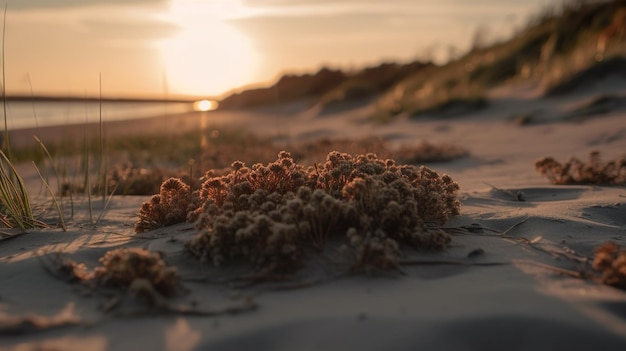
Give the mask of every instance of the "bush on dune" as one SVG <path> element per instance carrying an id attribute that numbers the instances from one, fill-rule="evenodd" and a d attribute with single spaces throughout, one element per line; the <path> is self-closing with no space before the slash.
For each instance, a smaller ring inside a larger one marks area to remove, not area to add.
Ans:
<path id="1" fill-rule="evenodd" d="M 138 220 L 135 225 L 135 232 L 142 232 L 165 226 L 183 222 L 186 218 L 189 211 L 194 208 L 192 201 L 192 194 L 189 186 L 183 182 L 178 178 L 170 178 L 162 183 L 159 194 L 153 195 L 149 202 L 144 203 L 139 211 Z"/>
<path id="2" fill-rule="evenodd" d="M 305 167 L 294 162 L 290 154 L 283 151 L 274 162 L 246 167 L 242 162 L 234 162 L 228 175 L 216 176 L 212 171 L 206 174 L 201 188 L 193 193 L 192 198 L 187 198 L 187 189 L 182 189 L 184 201 L 162 189 L 159 200 L 144 204 L 140 224 L 136 227 L 137 231 L 148 230 L 165 223 L 163 207 L 179 206 L 188 213 L 188 220 L 195 221 L 198 233 L 186 246 L 192 253 L 218 266 L 233 260 L 246 260 L 262 272 L 280 272 L 293 271 L 304 264 L 302 258 L 311 252 L 323 251 L 328 241 L 339 242 L 343 252 L 352 260 L 352 270 L 396 269 L 402 246 L 408 246 L 417 249 L 438 250 L 443 248 L 451 241 L 447 234 L 432 229 L 432 225 L 442 225 L 451 217 L 459 214 L 459 203 L 455 196 L 459 188 L 448 175 L 442 175 L 424 166 L 397 165 L 392 159 L 383 160 L 372 154 L 354 156 L 336 151 L 329 153 L 324 164 Z"/>
<path id="3" fill-rule="evenodd" d="M 596 248 L 592 267 L 602 273 L 601 279 L 602 283 L 622 289 L 626 289 L 626 250 L 615 243 L 611 242 L 607 242 Z"/>
<path id="4" fill-rule="evenodd" d="M 591 152 L 587 163 L 573 157 L 563 164 L 550 157 L 545 157 L 540 159 L 535 162 L 535 166 L 536 170 L 549 179 L 551 183 L 559 185 L 593 184 L 604 185 L 622 185 L 626 184 L 626 157 L 622 157 L 613 161 L 605 162 L 602 159 L 598 151 Z"/>

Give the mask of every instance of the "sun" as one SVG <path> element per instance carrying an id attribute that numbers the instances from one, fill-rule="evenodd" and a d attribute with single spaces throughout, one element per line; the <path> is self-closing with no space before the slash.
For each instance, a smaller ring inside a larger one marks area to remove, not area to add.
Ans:
<path id="1" fill-rule="evenodd" d="M 214 101 L 208 100 L 201 100 L 193 103 L 193 107 L 195 111 L 211 111 L 216 109 L 218 105 L 218 103 Z"/>
<path id="2" fill-rule="evenodd" d="M 158 44 L 166 75 L 169 90 L 178 93 L 190 95 L 217 95 L 236 87 L 249 84 L 256 64 L 257 57 L 248 39 L 224 19 L 217 16 L 211 16 L 211 8 L 203 8 L 204 3 L 181 1 L 173 1 L 167 19 L 181 28 L 178 34 L 164 40 Z"/>

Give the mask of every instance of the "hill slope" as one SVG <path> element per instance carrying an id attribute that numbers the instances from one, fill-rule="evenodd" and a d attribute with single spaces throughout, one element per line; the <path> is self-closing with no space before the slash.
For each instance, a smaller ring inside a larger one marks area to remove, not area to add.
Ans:
<path id="1" fill-rule="evenodd" d="M 511 39 L 482 48 L 475 48 L 463 56 L 444 65 L 437 66 L 431 63 L 415 62 L 404 64 L 386 63 L 354 72 L 344 72 L 325 68 L 312 75 L 285 75 L 270 87 L 248 90 L 229 96 L 220 102 L 220 109 L 249 108 L 279 104 L 306 99 L 312 100 L 322 106 L 321 110 L 356 101 L 362 101 L 375 104 L 374 119 L 387 120 L 401 113 L 417 116 L 426 112 L 439 112 L 448 114 L 472 108 L 482 108 L 487 104 L 486 95 L 488 90 L 513 81 L 533 81 L 540 85 L 546 94 L 557 94 L 570 92 L 594 79 L 615 73 L 626 76 L 626 70 L 622 68 L 626 54 L 626 2 L 622 0 L 600 2 L 572 2 L 556 12 L 547 12 L 529 22 L 527 26 Z"/>

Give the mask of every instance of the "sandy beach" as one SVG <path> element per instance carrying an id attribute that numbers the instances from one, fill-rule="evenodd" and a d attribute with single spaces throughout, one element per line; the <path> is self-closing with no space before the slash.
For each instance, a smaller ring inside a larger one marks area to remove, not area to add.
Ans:
<path id="1" fill-rule="evenodd" d="M 540 98 L 532 86 L 522 85 L 491 91 L 489 108 L 455 118 L 400 118 L 384 125 L 365 121 L 370 106 L 322 115 L 306 104 L 275 109 L 206 113 L 208 128 L 239 127 L 280 140 L 377 136 L 398 145 L 415 145 L 424 141 L 464 146 L 471 156 L 450 162 L 430 165 L 438 172 L 448 174 L 460 185 L 461 214 L 447 223 L 453 241 L 443 252 L 403 251 L 401 268 L 405 275 L 376 276 L 336 274 L 312 269 L 289 281 L 252 284 L 220 279 L 238 270 L 237 266 L 219 270 L 202 263 L 184 248 L 184 242 L 194 236 L 193 224 L 181 224 L 139 234 L 132 230 L 140 205 L 150 197 L 115 196 L 102 219 L 95 227 L 88 223 L 87 199 L 76 200 L 76 213 L 65 232 L 51 227 L 0 241 L 0 350 L 316 350 L 503 350 L 615 350 L 626 346 L 626 293 L 593 280 L 577 278 L 570 273 L 588 270 L 595 247 L 608 240 L 626 245 L 626 192 L 622 186 L 554 186 L 534 169 L 534 161 L 546 155 L 562 161 L 573 155 L 584 160 L 591 151 L 598 150 L 607 161 L 624 154 L 626 147 L 626 109 L 618 108 L 577 121 L 566 118 L 579 106 L 603 93 L 595 88 L 558 98 Z M 94 268 L 106 250 L 133 247 L 160 251 L 181 276 L 184 292 L 169 300 L 171 304 L 185 307 L 184 311 L 145 311 L 129 296 L 124 296 L 110 313 L 102 310 L 111 298 L 111 291 L 94 292 L 56 277 L 49 270 L 58 254 Z M 200 127 L 203 115 L 199 113 L 106 124 L 107 135 L 131 136 L 140 133 L 161 133 L 168 123 L 180 130 Z M 40 129 L 42 140 L 79 135 L 85 126 Z M 520 125 L 513 121 L 516 114 L 538 111 L 535 123 Z M 619 82 L 610 88 L 614 95 L 626 94 L 626 84 Z M 15 132 L 15 141 L 26 140 L 32 130 Z M 35 194 L 33 202 L 45 205 L 50 198 Z M 102 203 L 96 200 L 94 212 L 102 211 Z"/>

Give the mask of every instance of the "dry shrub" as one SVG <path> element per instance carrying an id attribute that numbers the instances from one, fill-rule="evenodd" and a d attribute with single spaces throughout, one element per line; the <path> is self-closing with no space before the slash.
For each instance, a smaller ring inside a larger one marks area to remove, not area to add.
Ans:
<path id="1" fill-rule="evenodd" d="M 361 154 L 369 152 L 373 152 L 382 157 L 391 157 L 391 151 L 387 144 L 383 139 L 376 137 L 350 138 L 332 138 L 322 137 L 309 142 L 297 143 L 288 146 L 291 151 L 293 158 L 307 164 L 321 163 L 325 162 L 328 153 L 338 149 L 350 154 Z"/>
<path id="2" fill-rule="evenodd" d="M 435 144 L 427 142 L 423 142 L 415 146 L 404 145 L 397 149 L 389 147 L 388 143 L 381 138 L 371 137 L 356 139 L 333 139 L 323 138 L 308 143 L 292 146 L 294 159 L 302 160 L 310 164 L 316 162 L 323 161 L 328 153 L 337 150 L 342 150 L 347 153 L 352 154 L 364 154 L 368 152 L 373 152 L 381 158 L 392 158 L 396 160 L 400 163 L 411 164 L 425 163 L 446 162 L 469 156 L 469 151 L 462 147 L 446 144 Z"/>
<path id="3" fill-rule="evenodd" d="M 350 244 L 354 269 L 374 268 L 385 269 L 396 267 L 401 245 L 406 245 L 419 249 L 442 249 L 451 240 L 445 233 L 428 230 L 431 224 L 440 225 L 459 212 L 459 203 L 455 196 L 459 186 L 447 175 L 441 176 L 429 168 L 395 164 L 393 160 L 380 160 L 373 154 L 354 156 L 344 153 L 330 152 L 324 165 L 305 168 L 295 163 L 289 153 L 282 151 L 275 162 L 264 165 L 257 164 L 250 169 L 240 162 L 232 163 L 232 173 L 219 177 L 208 171 L 201 189 L 196 193 L 202 206 L 191 212 L 189 218 L 197 221 L 198 235 L 186 244 L 188 249 L 201 258 L 218 266 L 229 260 L 242 259 L 249 261 L 258 269 L 267 272 L 291 271 L 302 265 L 301 259 L 310 250 L 322 251 L 329 238 L 338 238 Z"/>
<path id="4" fill-rule="evenodd" d="M 535 166 L 536 170 L 549 179 L 551 183 L 559 185 L 593 184 L 616 185 L 622 185 L 626 184 L 626 157 L 622 157 L 616 160 L 608 162 L 603 161 L 598 151 L 590 152 L 589 161 L 585 163 L 574 157 L 570 158 L 564 165 L 560 163 L 551 157 L 545 157 L 535 162 Z"/>
<path id="5" fill-rule="evenodd" d="M 399 245 L 395 240 L 388 238 L 385 232 L 378 230 L 372 233 L 368 232 L 364 235 L 360 234 L 355 228 L 351 228 L 347 231 L 346 235 L 350 243 L 350 247 L 344 246 L 342 247 L 347 256 L 351 257 L 353 264 L 353 270 L 367 272 L 380 269 L 387 270 L 393 270 L 398 269 L 398 258 L 401 253 Z"/>
<path id="6" fill-rule="evenodd" d="M 622 289 L 626 289 L 626 251 L 614 242 L 607 242 L 596 248 L 593 263 L 593 268 L 603 273 L 601 278 L 603 283 L 612 286 Z"/>
<path id="7" fill-rule="evenodd" d="M 106 187 L 109 194 L 113 191 L 115 195 L 151 195 L 159 192 L 161 183 L 171 177 L 178 177 L 193 188 L 200 187 L 199 178 L 208 170 L 214 170 L 216 174 L 228 169 L 234 159 L 242 160 L 250 164 L 271 162 L 275 159 L 277 152 L 281 149 L 270 141 L 244 132 L 221 131 L 213 130 L 207 140 L 208 145 L 201 151 L 190 151 L 192 140 L 199 139 L 199 136 L 184 135 L 174 140 L 179 147 L 174 154 L 165 155 L 166 150 L 152 149 L 148 160 L 145 155 L 134 155 L 142 150 L 130 150 L 132 157 L 125 157 L 108 169 L 106 185 L 100 176 L 91 189 L 92 194 L 100 194 Z M 398 149 L 392 148 L 381 138 L 368 137 L 356 139 L 333 139 L 323 138 L 304 143 L 300 142 L 288 145 L 293 152 L 293 158 L 304 164 L 311 164 L 324 161 L 329 151 L 342 150 L 351 154 L 361 154 L 371 151 L 384 158 L 393 158 L 402 163 L 445 162 L 470 155 L 466 149 L 450 145 L 425 143 L 415 146 L 403 146 Z M 65 181 L 59 191 L 65 197 L 72 193 L 85 193 L 84 183 Z"/>
<path id="8" fill-rule="evenodd" d="M 179 278 L 175 268 L 167 265 L 164 259 L 164 254 L 160 252 L 151 252 L 147 250 L 138 248 L 122 248 L 108 251 L 99 260 L 102 266 L 95 267 L 91 272 L 84 263 L 80 263 L 65 257 L 58 253 L 52 257 L 50 263 L 54 269 L 53 274 L 69 282 L 77 282 L 90 284 L 94 283 L 99 286 L 105 286 L 125 289 L 132 289 L 132 285 L 138 281 L 142 281 L 155 291 L 164 296 L 174 295 L 178 291 L 179 283 Z"/>
<path id="9" fill-rule="evenodd" d="M 89 271 L 84 263 L 80 263 L 70 259 L 63 257 L 60 253 L 56 253 L 53 259 L 53 262 L 57 272 L 53 272 L 56 276 L 60 277 L 64 280 L 68 282 L 81 282 L 89 280 L 93 278 L 93 274 Z"/>
<path id="10" fill-rule="evenodd" d="M 193 209 L 192 200 L 192 193 L 190 187 L 178 178 L 170 178 L 162 183 L 159 194 L 153 195 L 149 202 L 144 202 L 138 213 L 139 219 L 135 225 L 135 232 L 142 232 L 173 224 L 184 222 L 189 211 Z"/>
<path id="11" fill-rule="evenodd" d="M 150 283 L 155 290 L 165 296 L 170 296 L 174 294 L 178 288 L 179 282 L 178 275 L 176 269 L 167 265 L 163 258 L 163 254 L 158 252 L 152 252 L 138 248 L 123 248 L 109 251 L 100 259 L 102 266 L 94 269 L 93 276 L 100 284 L 115 287 L 127 288 L 138 279 L 143 279 Z"/>

